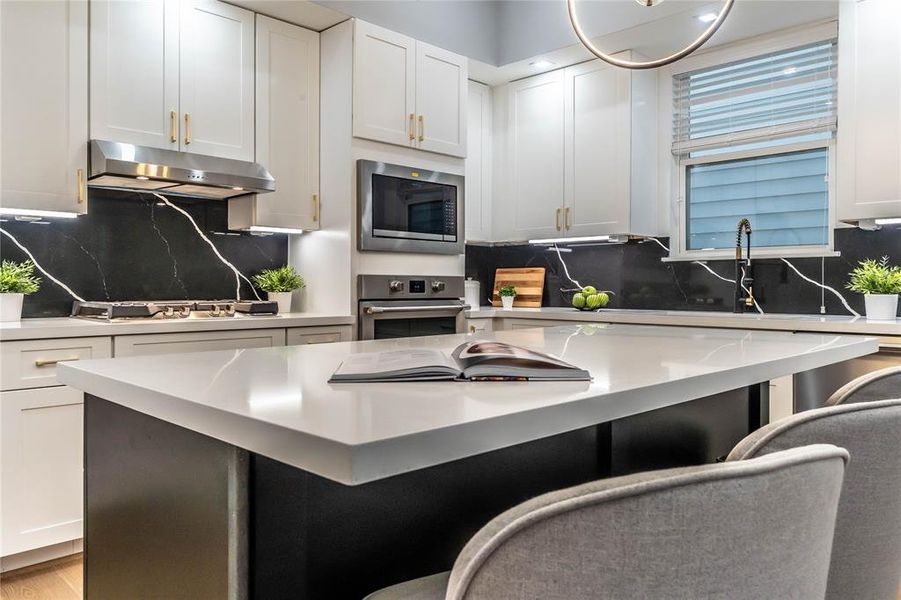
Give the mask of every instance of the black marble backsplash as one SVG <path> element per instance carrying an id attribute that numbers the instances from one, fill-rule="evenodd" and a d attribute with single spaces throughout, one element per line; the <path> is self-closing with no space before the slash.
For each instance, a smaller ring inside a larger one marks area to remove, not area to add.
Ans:
<path id="1" fill-rule="evenodd" d="M 623 244 L 567 246 L 572 252 L 560 252 L 572 278 L 584 285 L 591 285 L 613 292 L 609 308 L 732 311 L 733 285 L 718 279 L 699 265 L 688 262 L 661 262 L 666 253 L 656 242 L 646 240 L 642 242 L 633 241 Z M 835 288 L 856 311 L 864 313 L 864 296 L 845 290 L 848 274 L 860 260 L 888 255 L 895 264 L 901 263 L 901 225 L 888 225 L 877 231 L 838 228 L 835 232 L 835 249 L 841 253 L 841 257 L 788 259 L 807 277 Z M 494 285 L 494 269 L 502 267 L 546 266 L 546 278 L 543 299 L 543 306 L 569 306 L 572 293 L 559 290 L 573 288 L 553 248 L 527 245 L 499 246 L 467 245 L 465 274 L 480 281 L 484 306 Z M 777 313 L 819 314 L 824 292 L 826 314 L 849 314 L 838 298 L 801 278 L 779 259 L 754 260 L 755 294 L 763 311 Z M 708 261 L 708 266 L 723 277 L 733 279 L 734 261 Z M 659 238 L 668 247 L 668 238 Z"/>
<path id="2" fill-rule="evenodd" d="M 27 247 L 41 265 L 86 300 L 153 300 L 234 298 L 236 289 L 234 273 L 218 259 L 185 217 L 149 194 L 90 189 L 89 214 L 73 219 L 58 219 L 28 223 L 5 217 L 0 225 Z M 173 199 L 169 200 L 189 213 L 223 256 L 248 277 L 263 269 L 287 264 L 287 236 L 238 234 L 227 230 L 227 201 L 216 200 Z M 23 317 L 67 316 L 71 313 L 72 297 L 41 274 L 43 281 L 39 292 L 25 298 Z M 7 260 L 24 260 L 28 257 L 5 236 L 0 236 L 0 256 Z M 242 298 L 253 298 L 253 292 L 247 282 L 242 282 Z"/>

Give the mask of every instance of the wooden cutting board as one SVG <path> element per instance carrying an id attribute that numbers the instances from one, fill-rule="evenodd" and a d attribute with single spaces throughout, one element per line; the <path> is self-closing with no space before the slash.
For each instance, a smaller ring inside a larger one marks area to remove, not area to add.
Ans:
<path id="1" fill-rule="evenodd" d="M 502 306 L 501 300 L 498 292 L 500 288 L 506 285 L 513 285 L 517 291 L 513 306 L 521 308 L 540 308 L 542 304 L 542 298 L 545 276 L 545 267 L 534 267 L 532 268 L 500 268 L 496 269 L 492 299 L 492 306 Z"/>

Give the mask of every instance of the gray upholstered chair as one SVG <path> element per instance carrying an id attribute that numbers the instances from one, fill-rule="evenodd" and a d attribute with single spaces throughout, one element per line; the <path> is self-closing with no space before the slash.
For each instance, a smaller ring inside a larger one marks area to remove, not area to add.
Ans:
<path id="1" fill-rule="evenodd" d="M 896 600 L 901 579 L 901 399 L 839 405 L 806 411 L 775 422 L 746 437 L 730 454 L 727 461 L 755 458 L 769 453 L 814 443 L 834 444 L 847 449 L 851 455 L 837 517 L 827 595 L 829 600 Z"/>
<path id="2" fill-rule="evenodd" d="M 892 366 L 869 373 L 855 379 L 837 390 L 826 402 L 826 406 L 832 406 L 842 404 L 901 398 L 901 366 Z"/>
<path id="3" fill-rule="evenodd" d="M 598 481 L 542 495 L 508 510 L 488 523 L 465 546 L 451 571 L 392 586 L 371 594 L 366 600 L 555 600 L 587 598 L 729 598 L 733 600 L 771 598 L 821 599 L 825 593 L 834 525 L 847 451 L 833 446 L 817 445 L 774 454 L 754 460 L 643 473 Z"/>

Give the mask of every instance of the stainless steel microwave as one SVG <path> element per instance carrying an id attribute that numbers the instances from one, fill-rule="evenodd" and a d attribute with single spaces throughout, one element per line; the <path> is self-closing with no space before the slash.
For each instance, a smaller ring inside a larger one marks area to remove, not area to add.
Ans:
<path id="1" fill-rule="evenodd" d="M 364 251 L 383 251 L 446 254 L 464 254 L 464 177 L 456 175 L 367 160 L 357 160 L 357 171 L 359 231 L 358 248 Z"/>

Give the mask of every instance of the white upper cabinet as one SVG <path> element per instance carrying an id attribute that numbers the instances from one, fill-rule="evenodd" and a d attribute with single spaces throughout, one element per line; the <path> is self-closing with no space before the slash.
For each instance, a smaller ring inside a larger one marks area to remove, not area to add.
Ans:
<path id="1" fill-rule="evenodd" d="M 184 151 L 248 161 L 254 160 L 254 13 L 243 9 L 212 0 L 182 0 L 182 13 L 180 35 L 180 102 L 182 117 L 182 143 Z"/>
<path id="2" fill-rule="evenodd" d="M 654 73 L 629 71 L 595 60 L 565 69 L 565 162 L 564 230 L 567 237 L 574 237 L 618 234 L 654 234 L 656 227 L 656 77 Z"/>
<path id="3" fill-rule="evenodd" d="M 467 121 L 468 125 L 467 144 L 468 151 L 465 162 L 465 240 L 470 241 L 491 241 L 491 180 L 492 100 L 490 88 L 480 83 L 468 81 L 468 102 Z"/>
<path id="4" fill-rule="evenodd" d="M 213 0 L 93 0 L 91 4 L 91 138 L 108 140 L 250 161 L 254 159 L 254 16 L 252 12 Z"/>
<path id="5" fill-rule="evenodd" d="M 656 105 L 656 74 L 625 71 L 596 60 L 517 81 L 506 86 L 507 106 L 507 130 L 503 141 L 506 165 L 499 165 L 500 172 L 507 174 L 493 198 L 499 205 L 494 209 L 493 241 L 517 241 L 540 238 L 561 238 L 623 234 L 654 235 L 656 227 Z"/>
<path id="6" fill-rule="evenodd" d="M 91 138 L 129 143 L 167 149 L 179 150 L 178 128 L 179 110 L 178 70 L 179 66 L 179 0 L 145 0 L 139 1 L 95 0 L 91 5 Z"/>
<path id="7" fill-rule="evenodd" d="M 467 61 L 465 57 L 419 42 L 410 37 L 355 19 L 354 40 L 353 94 L 353 136 L 462 157 L 466 155 Z"/>
<path id="8" fill-rule="evenodd" d="M 0 206 L 9 209 L 43 210 L 85 213 L 87 208 L 85 180 L 87 164 L 88 117 L 88 8 L 86 3 L 78 1 L 37 0 L 28 2 L 0 2 L 0 49 L 2 53 L 0 113 Z"/>
<path id="9" fill-rule="evenodd" d="M 457 156 L 466 156 L 467 120 L 467 66 L 464 58 L 442 49 L 417 41 L 416 64 L 416 81 L 417 135 L 418 147 L 424 150 Z"/>
<path id="10" fill-rule="evenodd" d="M 256 161 L 265 166 L 276 179 L 276 191 L 264 195 L 241 197 L 230 200 L 229 212 L 230 228 L 272 227 L 309 230 L 319 228 L 318 216 L 319 208 L 319 33 L 260 15 L 256 15 Z"/>
<path id="11" fill-rule="evenodd" d="M 402 145 L 413 145 L 415 137 L 415 101 L 416 43 L 414 39 L 356 19 L 354 33 L 353 136 Z"/>
<path id="12" fill-rule="evenodd" d="M 563 233 L 564 160 L 564 72 L 560 70 L 510 83 L 508 93 L 508 172 L 504 197 L 508 210 L 502 211 L 509 216 L 506 220 L 513 229 L 507 233 L 517 240 L 552 237 L 560 237 Z"/>
<path id="13" fill-rule="evenodd" d="M 897 0 L 861 0 L 840 3 L 839 33 L 837 187 L 837 211 L 839 220 L 854 222 L 863 220 L 901 216 L 901 3 Z"/>

